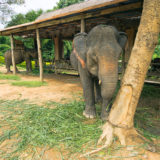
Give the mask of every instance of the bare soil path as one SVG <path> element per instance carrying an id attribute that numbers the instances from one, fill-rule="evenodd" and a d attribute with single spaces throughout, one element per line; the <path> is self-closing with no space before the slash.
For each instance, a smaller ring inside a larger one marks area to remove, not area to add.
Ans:
<path id="1" fill-rule="evenodd" d="M 68 100 L 72 100 L 77 97 L 77 96 L 82 95 L 82 88 L 80 82 L 79 77 L 76 76 L 64 75 L 48 74 L 50 75 L 45 75 L 44 81 L 48 83 L 47 84 L 46 86 L 36 87 L 31 88 L 23 87 L 12 86 L 9 81 L 10 80 L 0 80 L 0 98 L 3 99 L 10 100 L 17 99 L 19 100 L 24 99 L 28 99 L 28 100 L 37 104 L 38 104 L 49 101 L 53 101 L 58 102 Z M 20 76 L 22 81 L 39 81 L 39 78 L 37 74 L 37 76 L 33 76 L 29 75 L 18 74 L 18 76 Z M 3 71 L 5 74 L 5 70 L 2 66 L 1 68 L 1 72 Z"/>

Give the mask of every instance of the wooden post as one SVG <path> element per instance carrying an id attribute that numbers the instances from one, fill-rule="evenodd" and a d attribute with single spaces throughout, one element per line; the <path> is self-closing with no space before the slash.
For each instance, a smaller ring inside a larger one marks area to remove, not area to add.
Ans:
<path id="1" fill-rule="evenodd" d="M 85 32 L 85 20 L 83 19 L 81 19 L 81 33 L 84 32 Z"/>
<path id="2" fill-rule="evenodd" d="M 63 54 L 64 50 L 63 52 L 63 42 L 61 38 L 62 37 L 54 37 L 54 41 L 55 51 L 55 60 L 58 60 L 62 59 L 64 55 Z"/>
<path id="3" fill-rule="evenodd" d="M 43 81 L 43 64 L 42 59 L 41 46 L 40 37 L 39 33 L 39 29 L 36 29 L 37 42 L 38 52 L 39 65 L 40 71 L 40 81 Z"/>
<path id="4" fill-rule="evenodd" d="M 125 56 L 125 63 L 127 63 L 130 57 L 131 53 L 133 47 L 136 34 L 136 32 L 134 28 L 132 28 L 127 30 L 126 29 L 126 33 L 128 37 L 128 42 L 126 47 Z"/>
<path id="5" fill-rule="evenodd" d="M 60 38 L 60 59 L 64 59 L 64 44 L 62 38 Z"/>
<path id="6" fill-rule="evenodd" d="M 14 54 L 14 41 L 12 33 L 10 36 L 11 44 L 11 51 L 12 59 L 13 71 L 14 76 L 16 73 L 16 66 Z"/>
<path id="7" fill-rule="evenodd" d="M 123 53 L 122 58 L 122 72 L 123 74 L 125 70 L 130 57 L 131 51 L 132 51 L 132 47 L 133 47 L 136 34 L 136 32 L 134 28 L 130 28 L 132 29 L 128 29 L 125 31 L 128 37 L 128 39 L 127 44 L 125 49 L 125 53 Z"/>
<path id="8" fill-rule="evenodd" d="M 59 38 L 58 37 L 54 37 L 54 42 L 55 56 L 55 60 L 59 60 Z"/>

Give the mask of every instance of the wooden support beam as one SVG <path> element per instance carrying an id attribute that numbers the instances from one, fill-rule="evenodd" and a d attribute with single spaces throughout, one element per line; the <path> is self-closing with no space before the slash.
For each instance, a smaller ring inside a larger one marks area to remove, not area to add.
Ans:
<path id="1" fill-rule="evenodd" d="M 132 28 L 128 29 L 125 31 L 128 37 L 127 46 L 126 44 L 125 51 L 122 55 L 122 73 L 123 75 L 127 66 L 127 64 L 129 60 L 133 45 L 134 45 L 135 35 L 136 37 L 136 32 L 135 28 Z"/>
<path id="2" fill-rule="evenodd" d="M 58 37 L 54 37 L 54 44 L 55 56 L 55 60 L 59 60 L 60 59 L 59 54 L 59 38 Z"/>
<path id="3" fill-rule="evenodd" d="M 55 37 L 54 36 L 54 40 L 55 52 L 55 60 L 59 60 L 65 57 L 62 56 L 64 56 L 63 51 L 64 53 L 63 46 L 63 42 L 61 37 L 59 36 Z"/>
<path id="4" fill-rule="evenodd" d="M 124 56 L 125 63 L 127 63 L 130 57 L 131 52 L 133 47 L 136 34 L 136 32 L 135 28 L 131 28 L 125 31 L 128 37 L 128 40 L 125 52 L 125 58 Z"/>
<path id="5" fill-rule="evenodd" d="M 122 73 L 123 75 L 127 66 L 127 64 L 129 60 L 133 45 L 134 45 L 135 35 L 136 37 L 136 32 L 135 28 L 132 28 L 128 29 L 125 31 L 128 37 L 128 39 L 125 49 L 125 51 L 122 55 Z"/>
<path id="6" fill-rule="evenodd" d="M 82 17 L 81 22 L 81 33 L 84 32 L 85 32 L 85 21 Z"/>
<path id="7" fill-rule="evenodd" d="M 11 52 L 12 60 L 13 70 L 13 74 L 16 75 L 16 66 L 14 54 L 14 41 L 12 33 L 10 36 L 11 44 Z"/>
<path id="8" fill-rule="evenodd" d="M 39 31 L 39 29 L 36 29 L 37 40 L 38 54 L 39 63 L 40 73 L 40 81 L 43 81 L 43 65 L 42 58 L 41 45 Z"/>

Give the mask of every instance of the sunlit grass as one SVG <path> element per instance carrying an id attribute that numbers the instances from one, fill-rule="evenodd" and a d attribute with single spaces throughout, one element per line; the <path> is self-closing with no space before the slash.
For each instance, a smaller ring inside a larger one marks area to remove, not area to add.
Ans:
<path id="1" fill-rule="evenodd" d="M 37 87 L 46 86 L 47 84 L 47 82 L 35 81 L 18 81 L 10 83 L 15 86 L 19 86 L 30 87 Z"/>
<path id="2" fill-rule="evenodd" d="M 19 76 L 15 75 L 9 75 L 0 73 L 0 80 L 20 80 L 21 78 Z"/>

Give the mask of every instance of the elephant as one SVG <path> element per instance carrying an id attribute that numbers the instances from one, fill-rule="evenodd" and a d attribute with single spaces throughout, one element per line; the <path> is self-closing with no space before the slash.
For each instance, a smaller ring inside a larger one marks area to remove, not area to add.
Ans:
<path id="1" fill-rule="evenodd" d="M 34 59 L 38 59 L 38 54 L 37 52 L 33 50 L 29 50 L 19 49 L 20 50 L 16 50 L 14 51 L 15 63 L 18 64 L 23 63 L 21 62 L 26 61 L 26 68 L 27 72 L 31 72 L 32 70 L 31 60 L 32 58 Z M 10 67 L 12 64 L 12 59 L 11 50 L 7 50 L 9 51 L 6 51 L 4 55 L 5 59 L 5 63 L 7 71 L 7 73 L 11 72 Z M 16 66 L 16 70 L 18 73 L 18 70 Z"/>
<path id="2" fill-rule="evenodd" d="M 93 28 L 88 34 L 83 32 L 75 35 L 73 41 L 73 48 L 72 52 L 70 56 L 71 65 L 79 72 L 81 84 L 82 84 L 84 97 L 85 101 L 85 108 L 83 112 L 83 115 L 88 118 L 94 118 L 96 115 L 96 110 L 95 106 L 95 102 L 102 99 L 101 120 L 106 120 L 110 109 L 106 109 L 108 105 L 110 105 L 113 95 L 115 91 L 118 79 L 118 61 L 120 54 L 124 51 L 127 40 L 127 35 L 123 32 L 119 32 L 114 26 L 106 25 L 98 25 Z"/>

